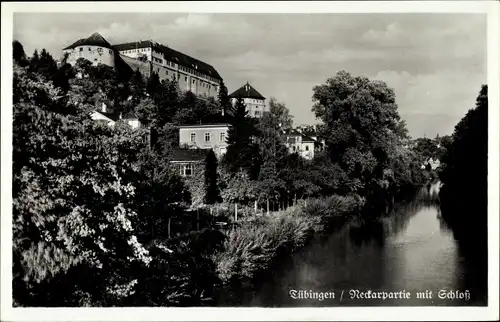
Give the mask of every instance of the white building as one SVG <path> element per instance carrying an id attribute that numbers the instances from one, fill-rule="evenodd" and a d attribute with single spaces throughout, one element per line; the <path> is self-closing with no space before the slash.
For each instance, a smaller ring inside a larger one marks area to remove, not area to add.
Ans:
<path id="1" fill-rule="evenodd" d="M 215 154 L 219 158 L 225 154 L 228 146 L 227 142 L 228 132 L 231 125 L 226 123 L 218 123 L 216 124 L 205 124 L 183 125 L 179 125 L 179 146 L 184 147 L 188 147 L 192 149 L 213 149 Z"/>
<path id="2" fill-rule="evenodd" d="M 285 130 L 284 133 L 285 139 L 285 143 L 288 148 L 290 153 L 297 153 L 305 159 L 310 160 L 314 157 L 316 148 L 318 144 L 316 140 L 315 140 L 309 136 L 302 133 L 294 129 L 289 130 Z"/>
<path id="3" fill-rule="evenodd" d="M 266 98 L 263 96 L 254 88 L 247 82 L 247 83 L 229 95 L 229 99 L 230 98 L 233 105 L 235 104 L 238 98 L 242 98 L 246 106 L 246 110 L 248 111 L 248 116 L 258 118 L 262 117 L 267 110 L 266 107 Z"/>

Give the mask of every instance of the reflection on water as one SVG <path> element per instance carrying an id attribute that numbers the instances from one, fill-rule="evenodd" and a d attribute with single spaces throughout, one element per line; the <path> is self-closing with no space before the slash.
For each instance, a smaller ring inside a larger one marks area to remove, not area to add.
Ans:
<path id="1" fill-rule="evenodd" d="M 420 305 L 484 305 L 482 291 L 475 286 L 470 265 L 460 256 L 452 234 L 441 217 L 437 200 L 439 185 L 434 185 L 425 189 L 415 198 L 409 202 L 398 204 L 388 216 L 376 221 L 352 224 L 326 238 L 317 237 L 311 245 L 294 254 L 278 268 L 271 272 L 267 281 L 254 294 L 244 294 L 242 306 L 339 306 L 394 305 L 403 306 Z M 350 299 L 349 290 L 397 292 L 404 291 L 410 293 L 411 299 Z M 335 299 L 316 300 L 294 299 L 290 296 L 290 290 L 296 290 L 337 293 Z M 465 291 L 466 287 L 472 293 L 469 301 L 438 298 L 438 292 L 443 289 Z M 417 298 L 417 292 L 426 292 L 427 298 Z"/>

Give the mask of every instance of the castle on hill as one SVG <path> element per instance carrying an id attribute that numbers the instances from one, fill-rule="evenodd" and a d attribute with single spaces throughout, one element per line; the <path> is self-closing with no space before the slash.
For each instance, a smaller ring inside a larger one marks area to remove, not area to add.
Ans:
<path id="1" fill-rule="evenodd" d="M 73 66 L 80 57 L 86 59 L 95 65 L 102 64 L 121 70 L 126 69 L 127 73 L 138 70 L 147 78 L 156 72 L 160 79 L 175 79 L 178 83 L 181 90 L 191 92 L 201 97 L 210 97 L 217 99 L 221 84 L 222 78 L 215 68 L 209 64 L 151 40 L 130 42 L 112 45 L 101 35 L 97 32 L 88 37 L 80 39 L 63 49 L 63 53 L 67 56 L 67 62 Z M 228 96 L 234 104 L 237 98 L 242 98 L 246 105 L 250 117 L 261 118 L 266 112 L 266 98 L 247 82 L 241 87 Z"/>
<path id="2" fill-rule="evenodd" d="M 115 68 L 128 68 L 132 71 L 139 70 L 145 77 L 149 77 L 153 72 L 157 73 L 160 79 L 177 79 L 181 90 L 190 91 L 199 96 L 216 98 L 222 79 L 216 69 L 211 65 L 168 47 L 152 41 L 138 41 L 112 45 L 102 36 L 97 32 L 86 38 L 80 39 L 63 49 L 63 53 L 68 55 L 67 62 L 73 66 L 79 58 L 84 58 L 90 61 L 95 65 L 102 64 Z"/>

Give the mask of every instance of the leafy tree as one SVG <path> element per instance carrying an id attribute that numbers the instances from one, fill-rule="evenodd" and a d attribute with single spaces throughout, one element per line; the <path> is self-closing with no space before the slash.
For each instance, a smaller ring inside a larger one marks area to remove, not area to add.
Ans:
<path id="1" fill-rule="evenodd" d="M 364 77 L 354 77 L 342 70 L 333 78 L 328 79 L 325 84 L 314 87 L 313 99 L 315 103 L 312 110 L 315 114 L 324 124 L 320 134 L 326 141 L 326 149 L 332 161 L 340 166 L 346 173 L 349 179 L 348 187 L 350 191 L 366 196 L 373 195 L 374 200 L 381 197 L 373 194 L 377 191 L 385 190 L 388 184 L 384 169 L 388 168 L 390 160 L 394 154 L 394 149 L 402 144 L 403 139 L 407 138 L 407 132 L 404 121 L 400 119 L 397 109 L 394 92 L 384 82 L 372 81 Z"/>
<path id="2" fill-rule="evenodd" d="M 262 117 L 269 120 L 267 121 L 275 128 L 279 128 L 288 129 L 292 128 L 293 122 L 293 116 L 289 114 L 289 111 L 283 103 L 278 101 L 274 98 L 271 98 L 269 102 L 269 113 L 267 113 Z"/>
<path id="3" fill-rule="evenodd" d="M 277 202 L 283 195 L 286 190 L 285 185 L 286 175 L 283 174 L 286 163 L 286 158 L 288 154 L 288 149 L 285 145 L 278 126 L 269 116 L 263 116 L 256 125 L 257 135 L 259 138 L 259 152 L 261 163 L 260 169 L 256 184 L 256 187 L 259 203 L 269 199 L 273 200 Z"/>
<path id="4" fill-rule="evenodd" d="M 135 189 L 133 178 L 139 175 L 133 166 L 135 154 L 130 146 L 141 144 L 141 136 L 125 137 L 93 122 L 76 122 L 70 118 L 46 111 L 30 103 L 23 102 L 14 105 L 13 162 L 14 259 L 22 270 L 16 271 L 14 296 L 20 305 L 118 305 L 123 298 L 128 296 L 135 282 L 131 271 L 149 263 L 150 259 L 147 251 L 137 240 L 130 222 L 137 213 L 136 205 L 131 203 Z M 94 283 L 90 283 L 84 278 L 92 275 Z M 71 281 L 71 287 L 60 288 Z M 79 302 L 86 299 L 86 303 Z"/>
<path id="5" fill-rule="evenodd" d="M 19 66 L 24 67 L 28 65 L 28 60 L 25 53 L 23 45 L 18 41 L 17 40 L 13 40 L 12 47 L 13 45 L 13 59 Z"/>
<path id="6" fill-rule="evenodd" d="M 204 204 L 213 204 L 219 201 L 219 195 L 217 183 L 217 159 L 215 154 L 213 150 L 210 150 L 205 161 L 205 170 L 204 174 L 205 180 L 205 191 Z"/>

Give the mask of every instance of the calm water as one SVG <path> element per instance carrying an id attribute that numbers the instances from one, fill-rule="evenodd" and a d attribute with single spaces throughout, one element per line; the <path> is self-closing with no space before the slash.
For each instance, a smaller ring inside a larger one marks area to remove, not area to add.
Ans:
<path id="1" fill-rule="evenodd" d="M 460 253 L 452 234 L 440 217 L 439 206 L 429 198 L 438 192 L 438 186 L 434 186 L 425 190 L 411 202 L 398 205 L 391 215 L 374 223 L 349 225 L 340 231 L 328 236 L 319 236 L 307 247 L 292 255 L 269 274 L 269 278 L 255 292 L 243 294 L 243 306 L 287 307 L 294 306 L 342 306 L 393 305 L 397 306 L 428 305 L 485 305 L 485 297 L 477 283 L 474 271 L 474 263 L 469 263 Z M 350 299 L 351 290 L 397 292 L 404 291 L 410 293 L 411 299 Z M 300 291 L 335 292 L 335 298 L 320 300 L 293 299 L 289 293 L 293 290 Z M 468 300 L 439 299 L 438 294 L 440 290 L 469 291 L 472 297 Z M 417 292 L 432 291 L 432 298 L 417 298 Z"/>

